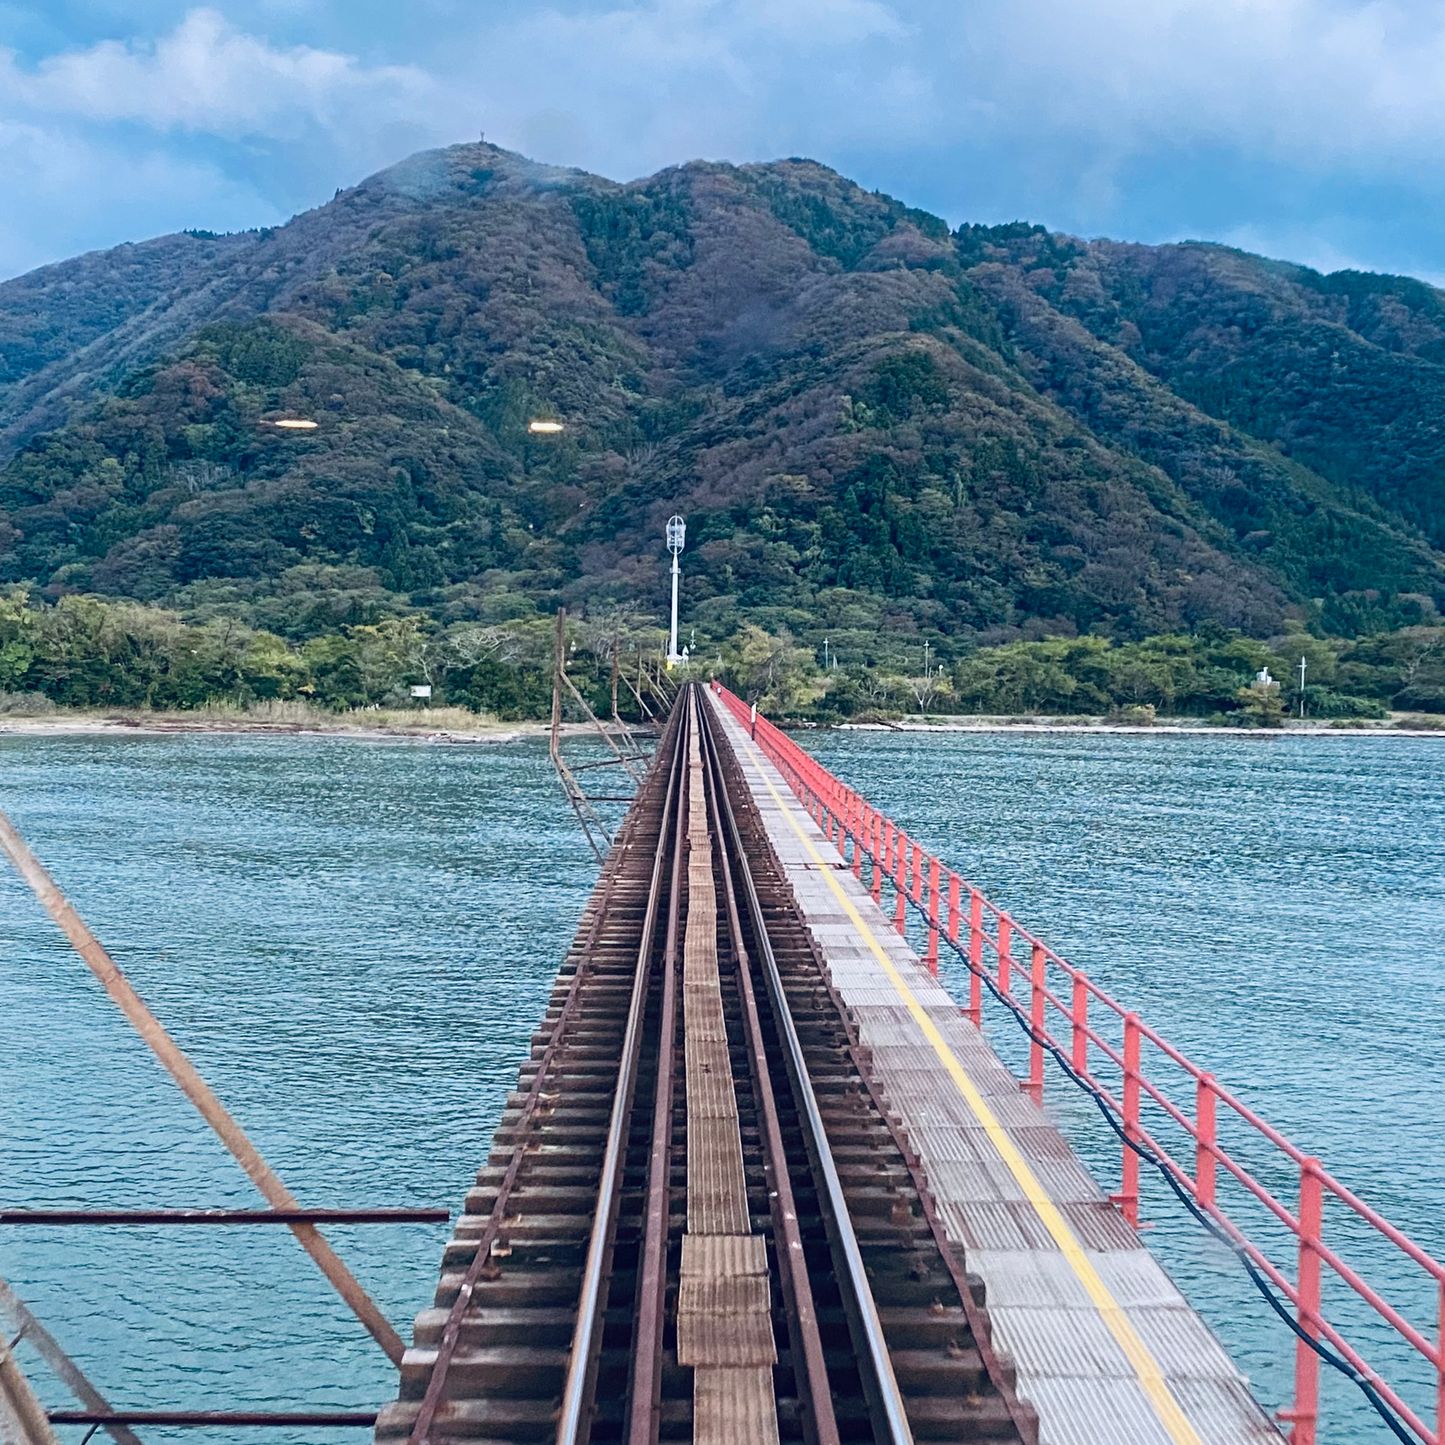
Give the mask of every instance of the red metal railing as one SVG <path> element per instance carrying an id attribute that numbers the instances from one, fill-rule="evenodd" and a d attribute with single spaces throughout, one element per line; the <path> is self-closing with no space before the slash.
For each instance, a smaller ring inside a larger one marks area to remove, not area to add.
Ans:
<path id="1" fill-rule="evenodd" d="M 1138 1226 L 1140 1152 L 1152 1154 L 1182 1193 L 1290 1304 L 1297 1332 L 1293 1404 L 1279 1416 L 1290 1423 L 1292 1445 L 1316 1445 L 1321 1359 L 1316 1343 L 1334 1351 L 1424 1445 L 1445 1445 L 1445 1268 L 1202 1069 L 956 873 L 819 764 L 780 730 L 716 682 L 714 692 L 748 731 L 837 850 L 860 880 L 865 860 L 872 864 L 871 895 L 881 906 L 884 881 L 895 891 L 894 926 L 904 934 L 909 900 L 926 915 L 926 964 L 937 973 L 940 933 L 969 965 L 969 999 L 963 1013 L 979 1025 L 985 983 L 1030 1026 L 1027 1092 L 1041 1102 L 1045 1051 L 1054 1051 L 1119 1120 L 1123 1137 L 1121 1190 L 1113 1196 L 1131 1225 Z M 1433 1381 L 1435 1428 L 1374 1370 L 1323 1312 L 1325 1270 L 1347 1287 L 1422 1357 Z M 1324 1238 L 1324 1205 L 1330 1200 L 1423 1271 L 1433 1306 L 1434 1340 L 1377 1292 Z M 1221 1172 L 1291 1236 L 1297 1255 L 1293 1278 L 1250 1239 L 1217 1199 Z M 1220 1142 L 1220 1111 L 1298 1177 L 1298 1200 L 1293 1209 Z M 1155 1119 L 1178 1127 L 1191 1163 L 1175 1159 L 1140 1113 L 1145 1100 Z M 1192 1107 L 1181 1105 L 1143 1064 L 1146 1045 L 1155 1071 L 1162 1065 L 1192 1096 Z M 1098 1016 L 1116 1025 L 1101 1033 Z"/>

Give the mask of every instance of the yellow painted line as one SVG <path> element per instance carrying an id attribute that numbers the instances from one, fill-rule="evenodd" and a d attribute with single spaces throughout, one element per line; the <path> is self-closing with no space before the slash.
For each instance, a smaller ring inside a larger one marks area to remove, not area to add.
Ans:
<path id="1" fill-rule="evenodd" d="M 742 734 L 742 741 L 771 795 L 816 862 L 848 918 L 861 933 L 888 978 L 1084 1288 L 1128 1360 L 1158 1419 L 1177 1445 L 1203 1445 L 1199 1437 L 1167 1385 L 1159 1365 L 1095 1269 L 1056 1206 L 874 934 L 836 879 L 836 869 L 827 864 L 798 822 L 795 813 L 773 785 L 749 739 Z"/>

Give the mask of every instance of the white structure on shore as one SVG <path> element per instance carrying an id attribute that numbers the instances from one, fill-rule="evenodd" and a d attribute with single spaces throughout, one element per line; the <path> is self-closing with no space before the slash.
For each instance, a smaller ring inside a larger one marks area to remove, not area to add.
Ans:
<path id="1" fill-rule="evenodd" d="M 678 597 L 680 570 L 679 557 L 685 545 L 685 518 L 675 514 L 666 523 L 666 544 L 672 555 L 671 619 L 669 648 L 667 658 L 669 666 L 675 665 L 683 659 L 678 650 Z"/>

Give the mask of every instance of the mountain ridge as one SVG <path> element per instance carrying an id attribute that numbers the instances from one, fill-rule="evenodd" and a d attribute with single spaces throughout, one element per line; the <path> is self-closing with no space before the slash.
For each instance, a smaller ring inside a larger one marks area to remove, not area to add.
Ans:
<path id="1" fill-rule="evenodd" d="M 1445 445 L 1434 421 L 1445 402 L 1445 295 L 1409 278 L 1329 276 L 1208 244 L 1085 242 L 1026 225 L 957 228 L 802 159 L 744 166 L 694 162 L 624 185 L 475 144 L 415 155 L 281 227 L 226 238 L 187 233 L 75 258 L 0 286 L 0 581 L 154 601 L 203 617 L 232 613 L 289 633 L 421 609 L 443 625 L 568 605 L 662 608 L 660 521 L 675 507 L 690 515 L 686 608 L 706 635 L 724 637 L 744 620 L 830 634 L 862 656 L 929 636 L 948 649 L 981 640 L 1094 631 L 1125 637 L 1215 622 L 1265 636 L 1290 616 L 1351 634 L 1431 619 L 1445 602 Z M 289 409 L 319 421 L 315 434 L 280 434 L 266 423 Z M 542 414 L 565 420 L 561 438 L 535 438 L 526 423 Z"/>

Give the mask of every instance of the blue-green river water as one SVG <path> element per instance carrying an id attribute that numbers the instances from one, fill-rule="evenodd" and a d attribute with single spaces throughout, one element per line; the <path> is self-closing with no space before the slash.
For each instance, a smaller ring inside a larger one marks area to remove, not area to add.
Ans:
<path id="1" fill-rule="evenodd" d="M 0 801 L 146 999 L 294 1191 L 308 1204 L 456 1206 L 478 1165 L 596 871 L 537 742 L 458 748 L 323 738 L 0 738 Z M 836 733 L 806 739 L 820 758 L 1185 1049 L 1437 1256 L 1445 1256 L 1445 990 L 1445 742 L 1398 738 Z M 395 1393 L 392 1369 L 284 1230 L 0 1229 L 0 1270 L 117 1405 L 140 1408 L 368 1408 Z M 259 1206 L 261 1201 L 17 880 L 0 872 L 0 1201 L 8 1205 Z M 1226 1250 L 1205 1240 L 1157 1186 L 1145 1189 L 1150 1242 L 1274 1409 L 1289 1398 L 1292 1345 Z M 444 1226 L 363 1226 L 328 1234 L 403 1334 L 432 1293 Z M 1429 1295 L 1414 1271 L 1328 1217 L 1365 1272 L 1433 1333 Z M 1109 1188 L 1117 1187 L 1117 1147 L 1076 1093 L 1050 1080 L 1049 1103 Z M 1326 1383 L 1329 1441 L 1389 1439 L 1345 1384 Z M 1427 1377 L 1387 1331 L 1358 1327 L 1373 1360 L 1421 1397 Z M 233 1432 L 238 1440 L 354 1442 L 365 1431 Z M 23 1345 L 20 1352 L 49 1405 L 72 1403 Z M 999 1014 L 986 1020 L 1001 1051 L 1017 1061 L 1017 1030 Z"/>

